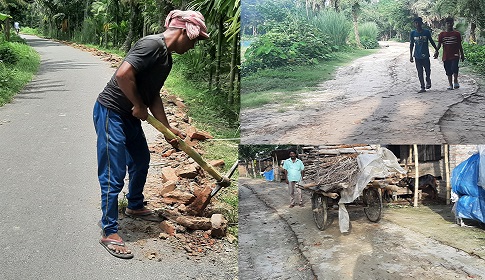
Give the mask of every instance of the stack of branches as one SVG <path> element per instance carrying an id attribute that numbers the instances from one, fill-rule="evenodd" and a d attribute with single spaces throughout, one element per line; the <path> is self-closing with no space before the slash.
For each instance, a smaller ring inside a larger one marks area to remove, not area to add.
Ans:
<path id="1" fill-rule="evenodd" d="M 307 184 L 301 185 L 306 189 L 319 190 L 325 192 L 340 192 L 343 188 L 347 188 L 355 186 L 359 171 L 357 160 L 357 153 L 353 154 L 348 154 L 331 156 L 327 156 L 316 158 L 306 164 L 305 169 L 305 173 Z"/>

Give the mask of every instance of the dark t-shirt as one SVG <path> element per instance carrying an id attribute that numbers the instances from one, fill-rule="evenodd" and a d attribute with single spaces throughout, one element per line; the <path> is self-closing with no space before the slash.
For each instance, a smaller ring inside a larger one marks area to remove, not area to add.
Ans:
<path id="1" fill-rule="evenodd" d="M 426 29 L 424 29 L 420 32 L 416 31 L 418 30 L 413 30 L 410 34 L 410 47 L 414 47 L 414 57 L 417 59 L 425 59 L 430 57 L 429 51 L 428 40 L 432 40 L 430 31 Z"/>
<path id="2" fill-rule="evenodd" d="M 168 51 L 162 33 L 155 35 L 151 35 L 141 38 L 130 50 L 124 60 L 134 67 L 136 72 L 135 76 L 138 93 L 141 97 L 145 105 L 150 106 L 155 98 L 160 96 L 160 91 L 172 68 L 172 56 Z M 121 90 L 118 85 L 116 79 L 116 72 L 107 84 L 103 91 L 98 95 L 98 101 L 104 106 L 126 116 L 132 116 L 132 112 L 133 105 Z"/>
<path id="3" fill-rule="evenodd" d="M 444 61 L 458 59 L 460 58 L 461 37 L 460 33 L 456 31 L 452 31 L 448 32 L 444 31 L 439 34 L 438 38 L 438 42 L 442 43 L 443 45 L 443 55 L 442 60 Z"/>

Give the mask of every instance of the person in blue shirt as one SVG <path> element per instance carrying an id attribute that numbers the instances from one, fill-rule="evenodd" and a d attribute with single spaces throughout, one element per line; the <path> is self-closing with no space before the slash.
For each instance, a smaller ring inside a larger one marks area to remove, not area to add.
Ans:
<path id="1" fill-rule="evenodd" d="M 298 201 L 300 206 L 303 207 L 303 203 L 301 189 L 297 188 L 296 185 L 297 182 L 301 181 L 304 175 L 304 166 L 301 160 L 297 158 L 295 150 L 289 152 L 290 157 L 284 161 L 283 167 L 286 179 L 286 183 L 288 184 L 290 196 L 290 208 L 294 207 L 295 203 L 295 190 L 296 192 Z"/>
<path id="2" fill-rule="evenodd" d="M 423 29 L 422 26 L 423 22 L 421 16 L 414 19 L 415 30 L 411 31 L 410 36 L 410 61 L 411 63 L 415 62 L 421 87 L 421 89 L 417 92 L 420 93 L 426 92 L 426 89 L 431 88 L 431 82 L 430 75 L 431 71 L 430 64 L 430 56 L 428 42 L 429 41 L 436 51 L 437 47 L 431 36 L 431 32 L 427 29 Z M 426 75 L 426 86 L 425 83 L 423 73 L 423 68 Z"/>

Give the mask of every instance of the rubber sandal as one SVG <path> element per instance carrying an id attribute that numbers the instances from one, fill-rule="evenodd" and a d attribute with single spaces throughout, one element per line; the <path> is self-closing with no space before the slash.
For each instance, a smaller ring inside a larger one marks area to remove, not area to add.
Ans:
<path id="1" fill-rule="evenodd" d="M 110 254 L 116 257 L 124 259 L 130 259 L 134 257 L 135 256 L 131 253 L 118 253 L 107 246 L 111 245 L 115 245 L 125 247 L 125 243 L 123 241 L 107 238 L 102 238 L 99 242 Z"/>
<path id="2" fill-rule="evenodd" d="M 450 86 L 446 89 L 448 90 L 452 90 L 455 89 L 451 86 Z"/>
<path id="3" fill-rule="evenodd" d="M 454 87 L 453 85 L 454 89 L 456 89 L 460 88 L 460 87 L 459 83 L 454 83 Z"/>

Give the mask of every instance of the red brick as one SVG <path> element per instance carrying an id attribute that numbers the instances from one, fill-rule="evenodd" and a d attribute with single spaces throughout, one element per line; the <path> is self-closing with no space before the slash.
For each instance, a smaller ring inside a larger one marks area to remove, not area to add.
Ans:
<path id="1" fill-rule="evenodd" d="M 174 223 L 170 221 L 164 221 L 160 223 L 159 226 L 161 230 L 171 236 L 174 236 L 176 232 L 176 227 Z"/>
<path id="2" fill-rule="evenodd" d="M 197 169 L 192 163 L 191 165 L 187 165 L 182 167 L 177 168 L 176 173 L 179 177 L 192 179 L 196 177 L 198 174 Z"/>
<path id="3" fill-rule="evenodd" d="M 174 191 L 176 187 L 177 181 L 169 181 L 162 184 L 164 185 L 158 190 L 158 195 L 161 196 L 165 195 L 167 193 Z"/>
<path id="4" fill-rule="evenodd" d="M 208 184 L 199 194 L 196 198 L 189 206 L 188 212 L 193 214 L 196 215 L 200 215 L 200 214 L 207 206 L 210 202 L 211 197 L 210 196 L 212 189 Z"/>
<path id="5" fill-rule="evenodd" d="M 195 198 L 194 195 L 190 194 L 191 193 L 183 192 L 178 190 L 174 190 L 163 195 L 162 202 L 166 204 L 173 204 L 177 203 L 182 204 L 188 204 L 192 202 Z"/>
<path id="6" fill-rule="evenodd" d="M 173 181 L 178 181 L 178 177 L 175 170 L 171 167 L 164 167 L 166 168 L 162 168 L 162 178 L 164 182 Z"/>

